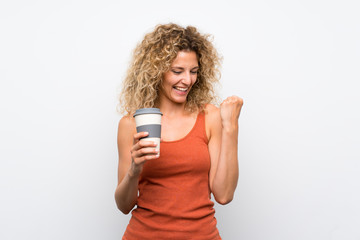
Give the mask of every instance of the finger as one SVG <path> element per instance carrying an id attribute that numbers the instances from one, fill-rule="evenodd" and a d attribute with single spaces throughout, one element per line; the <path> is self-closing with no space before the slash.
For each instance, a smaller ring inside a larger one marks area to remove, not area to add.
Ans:
<path id="1" fill-rule="evenodd" d="M 243 103 L 243 99 L 237 96 L 233 95 L 234 96 L 227 97 L 223 102 L 224 104 L 229 103 L 238 103 L 242 104 Z"/>
<path id="2" fill-rule="evenodd" d="M 240 98 L 234 95 L 228 98 L 229 103 L 230 102 L 237 102 L 239 99 Z"/>
<path id="3" fill-rule="evenodd" d="M 146 159 L 153 159 L 153 156 L 159 156 L 158 152 L 159 151 L 154 148 L 142 148 L 137 151 L 133 151 L 131 154 L 132 160 L 133 158 L 135 162 L 138 162 L 143 161 L 138 159 L 144 159 L 144 156 L 146 161 Z M 148 155 L 148 158 L 146 158 L 147 157 Z"/>
<path id="4" fill-rule="evenodd" d="M 148 136 L 149 133 L 147 132 L 140 132 L 135 134 L 134 134 L 133 138 L 135 143 L 136 142 L 138 141 L 142 138 Z"/>
<path id="5" fill-rule="evenodd" d="M 227 105 L 229 103 L 229 99 L 225 99 L 220 105 L 220 106 L 225 105 Z"/>
<path id="6" fill-rule="evenodd" d="M 154 148 L 143 148 L 133 152 L 133 156 L 134 158 L 138 158 L 149 155 L 158 155 L 158 150 Z"/>
<path id="7" fill-rule="evenodd" d="M 137 158 L 134 159 L 134 162 L 137 164 L 141 164 L 146 161 L 155 159 L 159 158 L 159 155 L 144 155 L 144 156 Z"/>
<path id="8" fill-rule="evenodd" d="M 243 99 L 237 96 L 233 96 L 231 100 L 232 103 L 238 104 L 242 105 L 243 103 Z"/>
<path id="9" fill-rule="evenodd" d="M 237 98 L 238 97 L 233 95 L 228 97 L 223 101 L 226 102 L 230 102 Z"/>
<path id="10" fill-rule="evenodd" d="M 157 143 L 152 141 L 141 140 L 139 141 L 134 145 L 133 144 L 133 149 L 131 150 L 136 151 L 142 148 L 149 148 L 147 147 L 155 148 L 157 145 Z"/>

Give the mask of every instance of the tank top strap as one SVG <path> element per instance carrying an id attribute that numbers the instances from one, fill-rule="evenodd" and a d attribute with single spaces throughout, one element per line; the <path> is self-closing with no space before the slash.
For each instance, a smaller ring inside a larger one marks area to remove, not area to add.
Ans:
<path id="1" fill-rule="evenodd" d="M 205 115 L 204 111 L 200 112 L 199 111 L 197 118 L 194 128 L 192 132 L 192 134 L 203 139 L 206 144 L 208 143 L 208 139 L 206 134 L 205 119 Z"/>

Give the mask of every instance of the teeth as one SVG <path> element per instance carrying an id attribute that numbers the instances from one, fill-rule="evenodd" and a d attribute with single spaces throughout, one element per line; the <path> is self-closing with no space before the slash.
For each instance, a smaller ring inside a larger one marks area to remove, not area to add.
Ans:
<path id="1" fill-rule="evenodd" d="M 176 89 L 181 91 L 185 91 L 183 92 L 187 91 L 188 88 L 174 87 Z"/>

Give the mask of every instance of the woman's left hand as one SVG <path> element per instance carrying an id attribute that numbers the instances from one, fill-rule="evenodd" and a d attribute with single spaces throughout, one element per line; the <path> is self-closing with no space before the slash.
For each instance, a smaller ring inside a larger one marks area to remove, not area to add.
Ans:
<path id="1" fill-rule="evenodd" d="M 220 112 L 222 124 L 223 128 L 232 128 L 235 126 L 237 127 L 239 117 L 241 109 L 243 105 L 243 99 L 239 97 L 235 96 L 232 96 L 227 98 L 221 103 L 220 108 Z"/>

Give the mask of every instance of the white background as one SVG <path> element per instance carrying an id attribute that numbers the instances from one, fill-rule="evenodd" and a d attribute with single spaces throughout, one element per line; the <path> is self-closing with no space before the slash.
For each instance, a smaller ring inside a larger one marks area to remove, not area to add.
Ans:
<path id="1" fill-rule="evenodd" d="M 240 119 L 239 152 L 240 176 L 234 200 L 227 206 L 216 205 L 216 215 L 221 236 L 226 240 L 360 240 L 360 127 L 359 98 L 360 62 L 360 5 L 357 0 L 327 1 L 316 0 L 272 1 L 261 0 L 243 1 L 107 1 L 45 1 L 1 1 L 0 6 L 0 195 L 0 240 L 25 239 L 65 239 L 110 240 L 120 239 L 130 218 L 117 210 L 113 196 L 117 181 L 117 149 L 116 144 L 117 124 L 121 116 L 116 113 L 117 90 L 125 74 L 133 47 L 158 23 L 174 22 L 183 25 L 195 25 L 201 32 L 213 34 L 215 45 L 224 58 L 220 93 L 223 98 L 235 94 L 245 99 Z"/>

